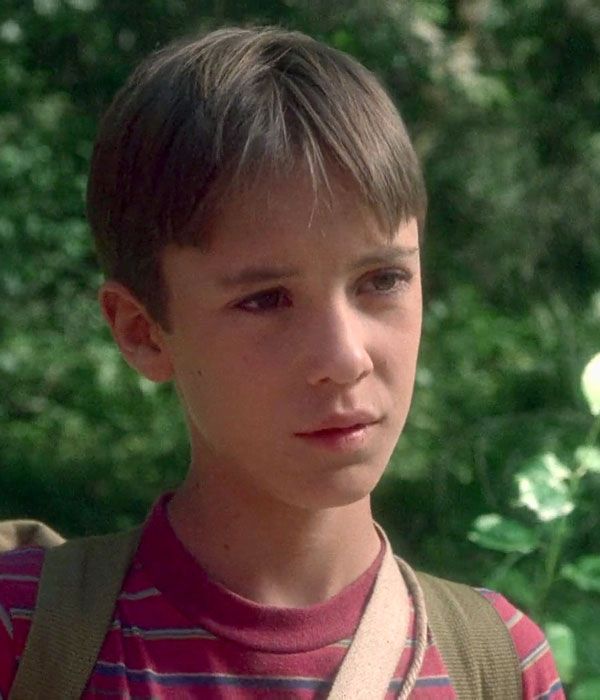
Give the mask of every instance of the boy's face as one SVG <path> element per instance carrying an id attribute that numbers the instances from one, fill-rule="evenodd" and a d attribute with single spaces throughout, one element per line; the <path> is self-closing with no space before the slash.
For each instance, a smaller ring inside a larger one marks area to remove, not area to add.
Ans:
<path id="1" fill-rule="evenodd" d="M 171 331 L 163 336 L 177 388 L 186 412 L 191 435 L 192 467 L 200 474 L 288 506 L 317 509 L 348 504 L 366 498 L 380 478 L 407 417 L 412 394 L 421 328 L 422 302 L 416 221 L 401 225 L 392 241 L 383 233 L 374 216 L 359 205 L 360 198 L 352 186 L 339 180 L 333 183 L 332 204 L 316 204 L 309 177 L 300 169 L 293 177 L 265 182 L 247 195 L 228 201 L 211 229 L 211 246 L 207 252 L 193 247 L 169 247 L 164 254 L 164 276 L 168 288 Z"/>

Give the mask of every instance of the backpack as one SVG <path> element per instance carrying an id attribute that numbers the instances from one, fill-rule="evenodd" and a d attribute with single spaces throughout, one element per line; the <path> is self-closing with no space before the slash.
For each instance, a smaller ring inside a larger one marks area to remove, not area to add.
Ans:
<path id="1" fill-rule="evenodd" d="M 17 546 L 47 546 L 35 613 L 25 649 L 8 700 L 78 700 L 84 690 L 111 622 L 116 600 L 141 536 L 141 527 L 115 534 L 80 538 L 64 542 L 62 537 L 43 524 L 32 521 L 7 521 L 0 524 L 0 551 Z M 491 603 L 470 587 L 417 572 L 418 587 L 422 592 L 428 623 L 460 700 L 522 700 L 521 670 L 510 634 Z M 401 652 L 396 631 L 392 622 L 401 568 L 405 577 L 416 576 L 402 561 L 393 559 L 390 543 L 373 591 L 349 650 L 336 677 L 330 698 L 373 699 L 384 695 Z M 332 693 L 342 680 L 346 690 Z M 387 561 L 387 575 L 382 574 Z M 388 635 L 381 634 L 384 626 Z"/>

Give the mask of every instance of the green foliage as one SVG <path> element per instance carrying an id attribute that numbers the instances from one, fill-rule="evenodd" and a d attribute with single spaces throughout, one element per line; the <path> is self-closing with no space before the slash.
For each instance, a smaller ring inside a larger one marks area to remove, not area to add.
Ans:
<path id="1" fill-rule="evenodd" d="M 165 0 L 123 4 L 104 0 L 4 0 L 0 6 L 0 309 L 0 491 L 0 516 L 38 516 L 68 534 L 109 530 L 140 519 L 158 493 L 181 479 L 188 458 L 185 431 L 172 389 L 141 382 L 122 362 L 99 318 L 94 292 L 100 280 L 84 216 L 86 172 L 99 115 L 141 56 L 177 36 L 226 23 L 277 23 L 301 29 L 357 56 L 381 77 L 400 107 L 425 167 L 431 207 L 423 247 L 426 300 L 423 344 L 411 417 L 375 499 L 376 514 L 402 552 L 424 569 L 500 590 L 544 622 L 576 700 L 600 697 L 600 640 L 593 621 L 600 619 L 598 579 L 600 468 L 596 418 L 587 440 L 581 438 L 600 411 L 597 356 L 580 383 L 580 367 L 597 348 L 600 326 L 600 204 L 599 22 L 596 1 L 418 0 L 409 3 L 380 0 L 218 0 L 202 3 Z"/>
<path id="2" fill-rule="evenodd" d="M 562 464 L 554 454 L 548 453 L 537 457 L 526 465 L 517 473 L 516 478 L 519 493 L 518 494 L 517 503 L 530 509 L 541 522 L 550 522 L 562 516 L 568 515 L 573 509 L 574 505 L 568 483 L 570 475 L 569 469 Z"/>
<path id="3" fill-rule="evenodd" d="M 576 642 L 574 633 L 568 626 L 561 623 L 550 622 L 545 625 L 545 631 L 555 657 L 561 678 L 566 683 L 570 683 L 573 679 L 576 663 Z"/>
<path id="4" fill-rule="evenodd" d="M 571 458 L 563 463 L 554 453 L 545 453 L 526 462 L 515 474 L 518 493 L 514 506 L 528 509 L 533 518 L 526 526 L 495 513 L 481 516 L 475 520 L 469 538 L 481 547 L 510 554 L 509 559 L 499 563 L 496 573 L 518 565 L 520 559 L 512 555 L 532 555 L 533 562 L 523 562 L 522 566 L 530 564 L 534 573 L 530 587 L 534 588 L 534 595 L 528 597 L 528 604 L 538 613 L 539 619 L 546 618 L 545 630 L 556 657 L 561 675 L 566 682 L 572 681 L 578 664 L 577 649 L 580 629 L 572 628 L 565 623 L 552 621 L 546 606 L 547 599 L 561 579 L 574 585 L 580 592 L 600 594 L 600 556 L 593 554 L 584 555 L 569 561 L 570 543 L 576 541 L 584 526 L 580 518 L 574 519 L 585 506 L 589 480 L 597 477 L 599 450 L 595 445 L 600 431 L 600 417 L 595 407 L 600 387 L 600 378 L 597 369 L 600 358 L 599 353 L 588 362 L 582 373 L 581 384 L 592 417 L 591 426 L 583 445 L 576 448 Z M 584 625 L 585 631 L 593 636 L 596 646 L 600 643 L 600 630 L 595 619 L 591 617 Z"/>
<path id="5" fill-rule="evenodd" d="M 473 529 L 469 534 L 469 539 L 480 546 L 499 552 L 527 554 L 535 550 L 539 543 L 537 533 L 532 529 L 521 524 L 517 521 L 502 516 L 496 513 L 480 515 L 473 524 Z"/>
<path id="6" fill-rule="evenodd" d="M 595 678 L 593 679 L 589 679 L 578 685 L 571 697 L 574 700 L 595 700 L 599 697 L 600 691 L 600 678 Z"/>
<path id="7" fill-rule="evenodd" d="M 587 555 L 581 557 L 574 562 L 564 565 L 561 570 L 561 575 L 574 584 L 582 591 L 600 593 L 600 556 L 596 555 Z"/>

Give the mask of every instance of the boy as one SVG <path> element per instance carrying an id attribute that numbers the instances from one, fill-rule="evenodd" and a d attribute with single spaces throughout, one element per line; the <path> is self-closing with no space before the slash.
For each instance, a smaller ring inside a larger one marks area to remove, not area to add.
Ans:
<path id="1" fill-rule="evenodd" d="M 404 426 L 411 399 L 421 328 L 420 247 L 426 204 L 420 168 L 400 117 L 375 78 L 351 58 L 302 35 L 278 29 L 233 29 L 165 48 L 144 61 L 117 96 L 102 123 L 92 163 L 88 203 L 89 218 L 107 278 L 99 294 L 103 312 L 126 362 L 151 381 L 175 383 L 189 429 L 191 458 L 188 476 L 175 493 L 163 496 L 151 512 L 117 600 L 113 619 L 82 697 L 326 698 L 388 554 L 385 536 L 373 526 L 369 500 Z M 457 694 L 434 638 L 427 642 L 426 614 L 415 577 L 405 564 L 396 591 L 399 651 L 386 697 L 455 698 Z M 0 697 L 7 697 L 29 631 L 43 556 L 38 548 L 3 556 L 0 572 Z M 501 597 L 484 592 L 510 631 L 521 666 L 523 698 L 563 698 L 549 647 L 538 628 Z"/>

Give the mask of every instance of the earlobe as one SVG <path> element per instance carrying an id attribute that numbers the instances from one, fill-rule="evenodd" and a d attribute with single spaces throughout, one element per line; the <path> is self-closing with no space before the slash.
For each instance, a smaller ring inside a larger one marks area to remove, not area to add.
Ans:
<path id="1" fill-rule="evenodd" d="M 110 280 L 101 285 L 98 296 L 103 315 L 122 354 L 127 363 L 145 377 L 156 382 L 163 382 L 171 379 L 173 372 L 168 349 L 164 340 L 163 332 L 158 323 L 152 319 L 141 302 L 123 284 Z"/>

